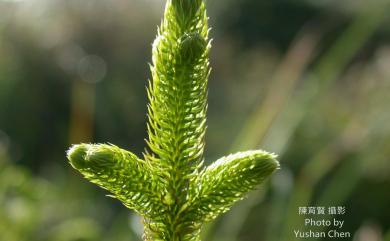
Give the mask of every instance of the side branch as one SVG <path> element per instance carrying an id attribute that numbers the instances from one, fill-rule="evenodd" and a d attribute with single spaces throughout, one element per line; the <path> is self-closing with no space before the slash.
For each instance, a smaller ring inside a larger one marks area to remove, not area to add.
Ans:
<path id="1" fill-rule="evenodd" d="M 278 162 L 275 160 L 276 156 L 267 152 L 258 150 L 260 151 L 251 151 L 241 152 L 220 158 L 214 163 L 205 169 L 200 175 L 192 187 L 193 203 L 192 208 L 192 212 L 196 213 L 200 220 L 210 221 L 220 214 L 228 211 L 235 202 L 242 199 L 250 191 L 254 189 L 275 171 L 279 166 Z"/>
<path id="2" fill-rule="evenodd" d="M 82 144 L 75 145 L 67 152 L 67 156 L 73 168 L 77 170 L 87 179 L 112 193 L 114 197 L 118 198 L 126 207 L 133 209 L 140 214 L 149 218 L 154 218 L 164 212 L 165 208 L 161 202 L 163 195 L 160 190 L 159 183 L 152 174 L 149 168 L 145 165 L 144 161 L 140 159 L 135 155 L 114 145 L 100 144 Z"/>

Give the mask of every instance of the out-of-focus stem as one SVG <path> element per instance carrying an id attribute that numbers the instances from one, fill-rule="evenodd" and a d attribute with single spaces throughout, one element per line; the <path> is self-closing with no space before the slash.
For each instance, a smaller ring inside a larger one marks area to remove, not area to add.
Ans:
<path id="1" fill-rule="evenodd" d="M 95 84 L 77 80 L 72 82 L 71 97 L 71 109 L 70 118 L 69 141 L 71 143 L 86 143 L 91 142 L 93 136 L 95 105 Z"/>
<path id="2" fill-rule="evenodd" d="M 314 56 L 315 51 L 321 35 L 317 33 L 310 27 L 304 27 L 296 37 L 285 56 L 281 62 L 275 74 L 270 81 L 271 84 L 263 101 L 248 119 L 235 141 L 232 149 L 253 148 L 257 147 L 266 134 L 273 121 L 284 107 L 285 104 L 289 99 L 299 79 Z"/>
<path id="3" fill-rule="evenodd" d="M 308 112 L 317 106 L 318 102 L 324 98 L 328 92 L 328 88 L 337 80 L 340 74 L 359 50 L 367 41 L 378 28 L 386 15 L 387 5 L 382 8 L 376 8 L 370 11 L 365 11 L 359 14 L 345 31 L 341 35 L 313 69 L 308 79 L 304 80 L 302 87 L 297 92 L 294 96 L 294 101 L 287 103 L 283 111 L 274 120 L 267 136 L 262 141 L 263 147 L 269 149 L 282 155 L 287 146 L 291 136 L 298 125 Z"/>

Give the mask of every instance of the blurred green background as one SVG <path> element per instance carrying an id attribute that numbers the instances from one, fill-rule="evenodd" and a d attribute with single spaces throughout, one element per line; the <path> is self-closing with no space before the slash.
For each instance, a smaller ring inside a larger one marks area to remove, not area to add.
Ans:
<path id="1" fill-rule="evenodd" d="M 390 241 L 390 5 L 388 0 L 227 0 L 221 1 L 211 0 L 207 2 L 213 41 L 211 60 L 213 70 L 209 83 L 209 101 L 206 158 L 208 163 L 225 154 L 241 150 L 261 148 L 278 153 L 282 168 L 266 184 L 213 223 L 206 225 L 203 241 L 294 241 L 293 229 L 307 230 L 297 209 L 302 206 L 346 206 L 346 214 L 337 218 L 345 221 L 343 231 L 351 232 L 352 237 L 344 240 L 365 241 Z M 110 142 L 141 155 L 146 137 L 146 81 L 150 76 L 148 64 L 151 58 L 151 45 L 162 16 L 164 0 L 46 0 L 22 1 L 0 0 L 0 241 L 136 241 L 141 239 L 142 229 L 140 219 L 114 199 L 105 196 L 107 192 L 86 181 L 67 164 L 65 152 L 72 142 Z M 328 218 L 324 216 L 313 216 L 317 219 Z"/>

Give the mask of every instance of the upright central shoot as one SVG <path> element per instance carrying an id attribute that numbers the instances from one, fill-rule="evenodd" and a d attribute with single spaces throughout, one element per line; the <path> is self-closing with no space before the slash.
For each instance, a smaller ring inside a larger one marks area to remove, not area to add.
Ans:
<path id="1" fill-rule="evenodd" d="M 184 203 L 187 195 L 184 191 L 188 190 L 190 180 L 194 176 L 203 159 L 204 139 L 206 127 L 207 89 L 207 81 L 210 70 L 208 59 L 209 48 L 207 18 L 205 13 L 204 4 L 201 0 L 172 0 L 167 3 L 164 17 L 156 39 L 153 44 L 153 65 L 151 69 L 153 81 L 149 82 L 148 95 L 150 103 L 148 107 L 148 132 L 149 138 L 147 142 L 151 152 L 144 155 L 146 161 L 158 168 L 160 176 L 166 187 L 169 196 L 165 201 L 167 205 Z M 172 211 L 177 207 L 172 206 Z"/>
<path id="2" fill-rule="evenodd" d="M 142 160 L 132 153 L 113 145 L 101 144 L 86 144 L 74 145 L 68 152 L 68 158 L 72 166 L 79 171 L 88 179 L 109 191 L 127 207 L 134 210 L 144 217 L 144 240 L 149 241 L 192 241 L 199 240 L 199 235 L 202 225 L 226 211 L 238 200 L 242 199 L 246 193 L 253 189 L 274 171 L 279 166 L 274 155 L 260 150 L 243 152 L 223 157 L 207 167 L 203 167 L 204 141 L 206 126 L 207 92 L 207 81 L 210 71 L 208 59 L 210 45 L 205 5 L 202 0 L 168 0 L 166 6 L 163 20 L 156 39 L 153 44 L 152 77 L 147 92 L 150 103 L 148 107 L 148 148 Z"/>

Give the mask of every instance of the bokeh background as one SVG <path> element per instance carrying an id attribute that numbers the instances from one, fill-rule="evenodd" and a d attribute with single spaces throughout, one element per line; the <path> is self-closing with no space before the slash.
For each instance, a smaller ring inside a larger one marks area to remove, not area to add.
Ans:
<path id="1" fill-rule="evenodd" d="M 205 226 L 203 241 L 292 241 L 294 229 L 305 230 L 298 206 L 346 206 L 346 214 L 338 217 L 346 221 L 343 230 L 351 232 L 353 237 L 343 240 L 366 241 L 390 241 L 390 5 L 388 0 L 211 0 L 207 2 L 213 41 L 211 60 L 213 70 L 209 83 L 209 102 L 206 159 L 208 163 L 227 153 L 248 149 L 261 148 L 278 153 L 282 168 L 267 183 L 214 222 Z M 140 241 L 142 230 L 140 219 L 114 199 L 105 196 L 106 192 L 83 179 L 66 161 L 65 152 L 72 143 L 87 142 L 110 142 L 141 155 L 146 137 L 146 81 L 150 76 L 148 64 L 151 58 L 151 45 L 162 16 L 164 0 L 18 0 L 0 0 L 0 241 Z"/>

